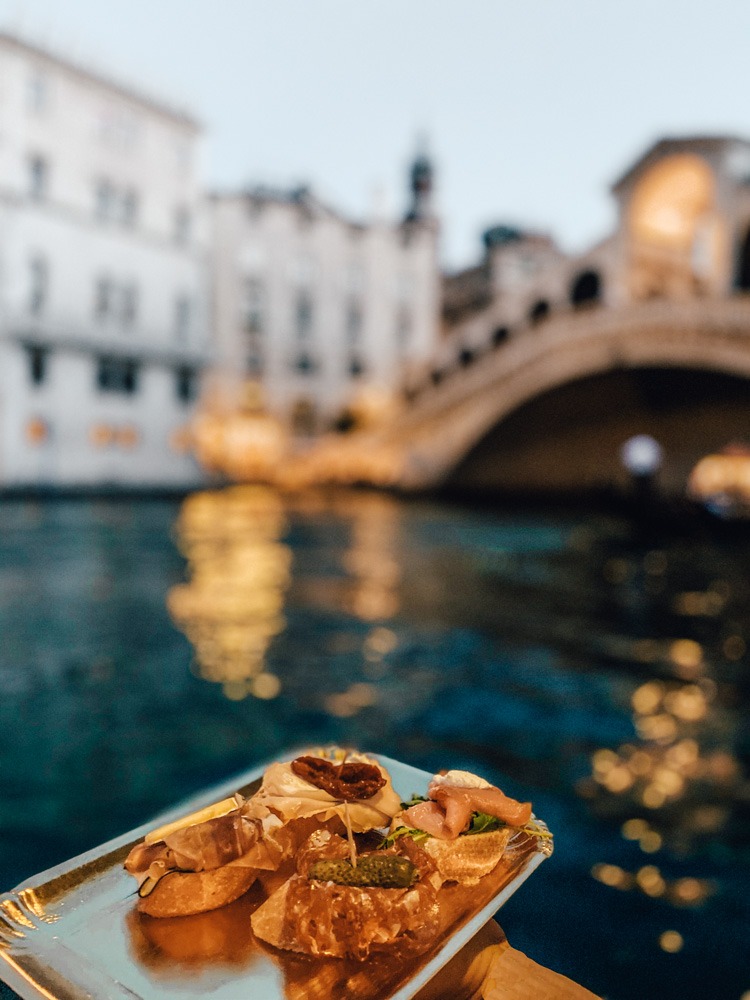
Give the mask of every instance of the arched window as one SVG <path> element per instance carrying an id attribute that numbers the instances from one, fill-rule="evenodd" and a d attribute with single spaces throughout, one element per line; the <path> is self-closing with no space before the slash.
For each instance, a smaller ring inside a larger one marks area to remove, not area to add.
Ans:
<path id="1" fill-rule="evenodd" d="M 744 237 L 739 246 L 737 257 L 737 266 L 735 278 L 735 289 L 742 291 L 750 291 L 750 227 L 748 227 Z"/>
<path id="2" fill-rule="evenodd" d="M 508 328 L 504 326 L 500 326 L 495 329 L 492 334 L 491 341 L 493 346 L 497 347 L 504 343 L 509 338 L 509 332 Z"/>
<path id="3" fill-rule="evenodd" d="M 465 347 L 461 349 L 458 355 L 458 360 L 461 367 L 467 367 L 471 365 L 475 359 L 475 352 L 471 348 Z"/>
<path id="4" fill-rule="evenodd" d="M 312 400 L 306 397 L 300 397 L 295 401 L 291 414 L 291 422 L 293 433 L 302 436 L 309 436 L 315 433 L 317 426 L 317 412 L 315 404 Z"/>
<path id="5" fill-rule="evenodd" d="M 571 305 L 576 308 L 594 303 L 600 301 L 601 297 L 601 280 L 600 276 L 596 271 L 590 270 L 586 270 L 578 275 L 573 281 L 571 286 L 570 297 Z"/>
<path id="6" fill-rule="evenodd" d="M 528 316 L 529 322 L 533 325 L 537 325 L 546 319 L 550 313 L 550 306 L 548 301 L 544 300 L 539 300 L 530 308 Z"/>

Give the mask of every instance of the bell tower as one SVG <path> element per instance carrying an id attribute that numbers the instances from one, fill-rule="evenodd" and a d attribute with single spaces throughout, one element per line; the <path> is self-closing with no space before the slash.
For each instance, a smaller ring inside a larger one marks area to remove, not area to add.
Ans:
<path id="1" fill-rule="evenodd" d="M 429 220 L 433 218 L 432 202 L 433 180 L 433 165 L 425 150 L 425 145 L 422 141 L 419 150 L 411 166 L 409 175 L 411 199 L 409 211 L 406 216 L 406 221 L 412 222 Z"/>

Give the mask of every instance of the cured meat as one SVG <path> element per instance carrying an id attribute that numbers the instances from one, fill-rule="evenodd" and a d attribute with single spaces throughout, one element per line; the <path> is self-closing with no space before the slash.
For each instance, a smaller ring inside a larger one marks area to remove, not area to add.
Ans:
<path id="1" fill-rule="evenodd" d="M 493 786 L 473 787 L 443 783 L 432 783 L 429 789 L 429 799 L 411 807 L 402 814 L 404 822 L 441 840 L 452 840 L 468 828 L 473 812 L 490 814 L 511 826 L 524 826 L 531 818 L 531 803 L 518 803 Z"/>
<path id="2" fill-rule="evenodd" d="M 132 849 L 125 862 L 126 870 L 133 874 L 146 871 L 156 863 L 165 870 L 170 869 L 193 872 L 209 871 L 223 866 L 249 853 L 259 843 L 261 827 L 259 823 L 245 818 L 236 811 L 224 816 L 174 831 L 163 840 L 149 845 L 139 843 Z"/>
<path id="3" fill-rule="evenodd" d="M 507 796 L 496 787 L 482 788 L 468 788 L 444 784 L 434 789 L 430 789 L 430 797 L 436 800 L 446 811 L 446 823 L 452 831 L 460 821 L 462 816 L 466 815 L 465 826 L 473 811 L 485 813 L 495 817 L 513 826 L 522 826 L 530 821 L 532 808 L 530 803 L 521 803 Z"/>
<path id="4" fill-rule="evenodd" d="M 421 830 L 439 839 L 454 839 L 461 831 L 462 827 L 452 833 L 446 824 L 446 812 L 438 803 L 432 800 L 428 800 L 411 807 L 403 813 L 402 818 L 403 822 L 414 828 Z"/>
<path id="5" fill-rule="evenodd" d="M 181 829 L 166 837 L 164 841 L 173 854 L 175 866 L 181 869 L 193 871 L 209 870 L 220 867 L 246 854 L 258 841 L 260 834 L 260 827 L 258 823 L 245 819 L 237 811 L 207 822 Z"/>

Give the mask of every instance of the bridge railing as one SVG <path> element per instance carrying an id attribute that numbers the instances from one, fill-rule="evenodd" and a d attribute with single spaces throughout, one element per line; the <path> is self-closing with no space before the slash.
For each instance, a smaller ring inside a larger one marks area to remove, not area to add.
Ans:
<path id="1" fill-rule="evenodd" d="M 560 304 L 542 317 L 529 317 L 511 324 L 498 325 L 488 321 L 485 335 L 469 344 L 460 342 L 452 359 L 448 362 L 431 367 L 420 380 L 402 386 L 402 395 L 406 405 L 414 405 L 463 374 L 478 363 L 503 353 L 520 339 L 536 337 L 548 329 L 563 328 L 572 332 L 572 326 L 582 334 L 596 330 L 604 334 L 609 329 L 640 328 L 645 324 L 654 325 L 673 324 L 677 318 L 685 324 L 686 333 L 692 328 L 707 321 L 733 328 L 746 327 L 750 336 L 750 294 L 737 294 L 723 299 L 669 300 L 651 300 L 619 307 L 610 306 L 600 301 L 588 301 L 578 305 Z"/>

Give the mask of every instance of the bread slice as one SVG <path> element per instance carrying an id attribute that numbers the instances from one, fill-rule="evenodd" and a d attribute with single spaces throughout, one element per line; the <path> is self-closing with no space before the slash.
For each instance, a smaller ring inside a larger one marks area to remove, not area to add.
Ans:
<path id="1" fill-rule="evenodd" d="M 257 877 L 257 870 L 249 868 L 229 865 L 205 872 L 170 872 L 162 878 L 148 895 L 138 900 L 137 907 L 139 911 L 154 917 L 173 917 L 200 913 L 219 908 L 235 900 L 249 889 Z"/>
<path id="2" fill-rule="evenodd" d="M 451 841 L 430 837 L 420 844 L 433 860 L 443 881 L 456 881 L 463 885 L 473 885 L 495 868 L 503 854 L 514 830 L 508 827 L 484 833 L 462 835 Z"/>
<path id="3" fill-rule="evenodd" d="M 256 937 L 270 944 L 274 947 L 286 950 L 303 950 L 297 943 L 292 929 L 285 920 L 287 898 L 290 888 L 290 882 L 286 881 L 280 888 L 276 889 L 254 913 L 251 918 L 252 930 Z"/>

